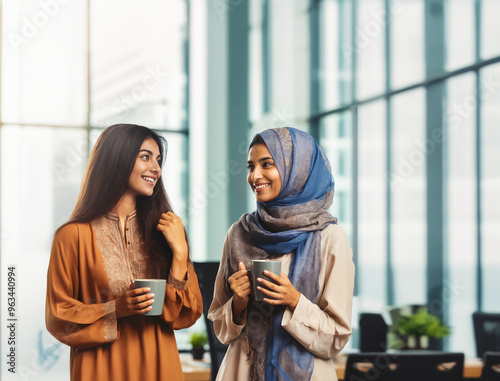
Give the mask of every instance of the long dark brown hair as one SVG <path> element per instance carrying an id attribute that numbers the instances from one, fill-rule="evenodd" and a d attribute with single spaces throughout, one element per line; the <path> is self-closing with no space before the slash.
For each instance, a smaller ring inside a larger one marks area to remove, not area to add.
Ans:
<path id="1" fill-rule="evenodd" d="M 265 141 L 264 140 L 260 134 L 256 134 L 252 140 L 249 146 L 248 151 L 254 146 L 258 144 L 262 144 L 266 145 Z"/>
<path id="2" fill-rule="evenodd" d="M 160 168 L 165 160 L 167 149 L 167 143 L 165 139 L 154 131 L 146 127 L 132 124 L 116 124 L 105 129 L 98 139 L 91 153 L 80 189 L 76 204 L 69 221 L 62 226 L 76 222 L 89 222 L 111 211 L 116 205 L 128 188 L 129 178 L 144 140 L 151 138 L 157 143 L 162 161 Z M 151 278 L 164 278 L 168 276 L 172 260 L 172 251 L 162 233 L 156 230 L 161 214 L 172 210 L 169 200 L 162 181 L 163 176 L 159 177 L 151 196 L 138 196 L 136 206 L 138 226 L 143 238 L 146 251 L 150 257 L 149 269 Z"/>

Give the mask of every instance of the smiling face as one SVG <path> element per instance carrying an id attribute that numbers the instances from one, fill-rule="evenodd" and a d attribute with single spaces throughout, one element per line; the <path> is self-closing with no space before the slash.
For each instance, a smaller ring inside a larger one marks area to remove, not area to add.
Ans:
<path id="1" fill-rule="evenodd" d="M 261 143 L 259 143 L 251 147 L 248 154 L 248 160 L 247 164 L 248 170 L 247 180 L 256 197 L 257 201 L 262 202 L 268 202 L 276 198 L 280 192 L 281 188 L 281 180 L 279 172 L 271 155 L 266 145 Z"/>
<path id="2" fill-rule="evenodd" d="M 129 178 L 129 184 L 127 192 L 135 196 L 152 196 L 154 188 L 161 175 L 161 166 L 160 168 L 161 158 L 158 146 L 154 139 L 150 138 L 144 140 L 136 159 L 135 164 Z"/>

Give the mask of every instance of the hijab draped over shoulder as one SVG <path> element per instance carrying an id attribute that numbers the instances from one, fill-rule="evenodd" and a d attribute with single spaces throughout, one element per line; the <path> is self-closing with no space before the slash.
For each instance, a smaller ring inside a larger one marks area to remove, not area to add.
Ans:
<path id="1" fill-rule="evenodd" d="M 293 128 L 286 127 L 266 130 L 259 134 L 263 139 L 275 162 L 282 182 L 281 191 L 276 198 L 268 202 L 257 202 L 256 211 L 244 215 L 234 224 L 230 244 L 230 251 L 227 263 L 223 264 L 225 268 L 226 279 L 238 270 L 238 263 L 242 261 L 249 270 L 253 259 L 276 258 L 284 254 L 292 253 L 292 259 L 288 276 L 294 287 L 313 303 L 316 301 L 319 287 L 318 282 L 321 263 L 321 231 L 330 224 L 338 221 L 327 212 L 333 201 L 334 183 L 329 162 L 319 145 L 309 134 Z M 247 322 L 242 333 L 251 367 L 250 379 L 257 380 L 279 380 L 309 380 L 313 372 L 314 356 L 280 326 L 284 309 L 266 303 L 256 302 L 251 293 L 247 311 Z"/>

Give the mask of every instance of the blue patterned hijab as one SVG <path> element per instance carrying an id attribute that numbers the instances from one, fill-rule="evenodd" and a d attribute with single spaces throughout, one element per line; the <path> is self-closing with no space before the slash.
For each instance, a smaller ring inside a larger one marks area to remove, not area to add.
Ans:
<path id="1" fill-rule="evenodd" d="M 294 287 L 312 302 L 316 302 L 319 288 L 318 281 L 321 263 L 321 231 L 329 224 L 337 222 L 326 210 L 332 205 L 334 184 L 329 162 L 318 144 L 308 133 L 292 128 L 286 127 L 266 130 L 260 134 L 272 156 L 279 172 L 282 184 L 281 191 L 275 199 L 264 203 L 258 202 L 256 211 L 244 215 L 234 224 L 231 239 L 231 249 L 226 266 L 227 277 L 237 271 L 239 261 L 243 262 L 248 270 L 253 259 L 262 259 L 292 253 L 292 259 L 288 276 Z M 279 380 L 309 380 L 313 372 L 314 356 L 288 333 L 281 325 L 284 309 L 250 299 L 247 312 L 247 322 L 243 333 L 247 339 L 246 351 L 251 365 L 250 379 L 255 380 Z"/>

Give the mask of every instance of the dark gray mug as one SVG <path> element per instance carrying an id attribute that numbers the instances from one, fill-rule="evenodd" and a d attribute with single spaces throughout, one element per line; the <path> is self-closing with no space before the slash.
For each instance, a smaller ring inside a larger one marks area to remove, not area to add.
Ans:
<path id="1" fill-rule="evenodd" d="M 154 293 L 154 302 L 152 305 L 152 309 L 143 315 L 148 316 L 156 316 L 161 315 L 163 308 L 165 296 L 166 283 L 166 279 L 134 279 L 135 288 L 150 287 L 151 291 L 147 293 Z"/>
<path id="2" fill-rule="evenodd" d="M 263 298 L 267 296 L 257 289 L 257 286 L 265 287 L 257 281 L 257 278 L 261 278 L 272 282 L 271 279 L 264 275 L 264 270 L 267 270 L 279 276 L 281 275 L 281 262 L 272 260 L 252 260 L 252 269 L 251 273 L 252 277 L 253 290 L 255 297 L 255 301 L 263 301 Z"/>

